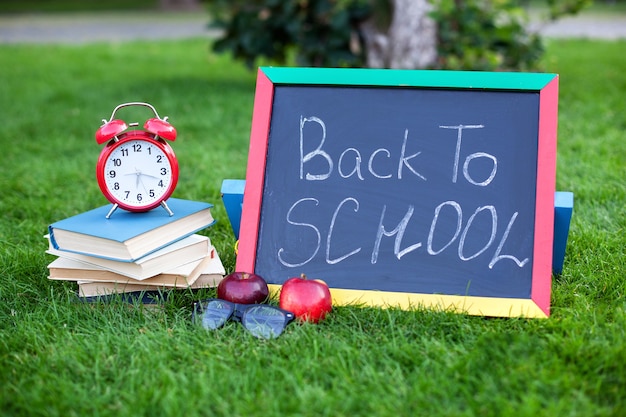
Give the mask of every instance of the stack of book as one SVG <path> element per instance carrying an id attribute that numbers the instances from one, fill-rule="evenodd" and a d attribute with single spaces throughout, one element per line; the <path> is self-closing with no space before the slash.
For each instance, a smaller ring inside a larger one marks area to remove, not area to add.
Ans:
<path id="1" fill-rule="evenodd" d="M 169 288 L 199 288 L 216 286 L 224 276 L 225 271 L 218 254 L 209 237 L 196 233 L 214 224 L 210 203 L 170 198 L 167 204 L 174 213 L 171 217 L 165 210 L 158 208 L 142 213 L 134 213 L 121 210 L 116 211 L 109 219 L 105 218 L 112 206 L 104 206 L 61 220 L 50 225 L 46 237 L 49 242 L 47 253 L 54 255 L 56 259 L 48 265 L 50 280 L 69 280 L 78 282 L 78 294 L 80 298 L 91 299 L 118 293 L 138 293 L 160 291 Z"/>

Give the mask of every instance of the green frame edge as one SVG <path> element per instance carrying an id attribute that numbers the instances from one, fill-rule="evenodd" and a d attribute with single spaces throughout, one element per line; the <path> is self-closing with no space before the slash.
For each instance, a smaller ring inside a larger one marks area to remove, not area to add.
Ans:
<path id="1" fill-rule="evenodd" d="M 412 87 L 454 89 L 514 90 L 540 91 L 558 75 L 550 73 L 509 72 L 454 71 L 450 70 L 417 70 L 346 68 L 272 67 L 260 67 L 259 70 L 264 73 L 273 84 L 282 85 L 296 84 L 301 85 L 335 85 L 358 86 L 397 87 Z"/>

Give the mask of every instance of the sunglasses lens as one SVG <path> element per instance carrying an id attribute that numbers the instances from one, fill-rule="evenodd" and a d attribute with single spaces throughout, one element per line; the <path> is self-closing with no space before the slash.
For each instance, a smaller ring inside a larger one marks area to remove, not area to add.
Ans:
<path id="1" fill-rule="evenodd" d="M 201 317 L 201 323 L 205 328 L 214 330 L 224 325 L 224 324 L 230 317 L 233 313 L 235 307 L 230 303 L 220 300 L 213 300 L 202 306 Z"/>
<path id="2" fill-rule="evenodd" d="M 283 331 L 286 325 L 287 319 L 283 312 L 270 306 L 259 305 L 247 309 L 242 319 L 242 323 L 245 328 L 252 333 L 255 337 L 265 339 L 277 338 Z"/>

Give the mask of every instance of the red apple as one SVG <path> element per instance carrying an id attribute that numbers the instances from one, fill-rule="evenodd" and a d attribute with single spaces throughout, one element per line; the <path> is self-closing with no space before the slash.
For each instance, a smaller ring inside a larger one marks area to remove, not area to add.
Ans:
<path id="1" fill-rule="evenodd" d="M 262 303 L 268 298 L 269 290 L 266 281 L 260 276 L 254 273 L 240 272 L 233 272 L 225 277 L 218 285 L 217 290 L 217 297 L 221 299 L 235 303 L 244 304 L 249 304 Z"/>
<path id="2" fill-rule="evenodd" d="M 282 286 L 279 299 L 279 304 L 280 308 L 294 313 L 297 318 L 302 321 L 308 321 L 316 323 L 323 319 L 332 309 L 332 299 L 328 285 L 324 281 L 317 279 L 308 280 L 304 274 L 300 277 L 289 278 Z"/>

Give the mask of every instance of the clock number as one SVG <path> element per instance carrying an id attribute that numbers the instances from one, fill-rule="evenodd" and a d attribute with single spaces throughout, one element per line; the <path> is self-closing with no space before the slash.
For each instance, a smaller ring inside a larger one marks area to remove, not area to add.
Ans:
<path id="1" fill-rule="evenodd" d="M 118 167 L 121 166 L 121 159 L 117 158 L 116 158 L 112 160 L 114 166 Z"/>
<path id="2" fill-rule="evenodd" d="M 161 155 L 157 155 L 157 163 L 162 163 L 163 156 Z"/>
<path id="3" fill-rule="evenodd" d="M 114 190 L 119 190 L 120 188 L 119 182 L 115 182 L 113 186 Z"/>
<path id="4" fill-rule="evenodd" d="M 140 152 L 142 151 L 142 147 L 141 144 L 137 143 L 136 143 L 132 145 L 133 147 L 134 152 Z"/>
<path id="5" fill-rule="evenodd" d="M 128 150 L 127 148 L 124 148 L 120 149 L 122 156 L 128 156 Z"/>
<path id="6" fill-rule="evenodd" d="M 153 189 L 150 189 L 149 191 L 149 195 L 152 199 L 153 198 L 155 197 L 155 193 Z"/>
<path id="7" fill-rule="evenodd" d="M 161 175 L 167 175 L 167 170 L 166 168 L 162 168 L 160 169 Z"/>
<path id="8" fill-rule="evenodd" d="M 116 172 L 115 170 L 111 170 L 110 172 L 109 170 L 109 177 L 111 178 L 115 178 L 116 176 Z"/>
<path id="9" fill-rule="evenodd" d="M 142 194 L 140 193 L 138 193 L 136 198 L 138 202 L 142 201 Z"/>
<path id="10" fill-rule="evenodd" d="M 163 187 L 164 187 L 163 181 L 161 179 L 158 183 L 158 186 Z"/>
<path id="11" fill-rule="evenodd" d="M 130 191 L 126 190 L 128 191 L 125 191 L 125 199 L 128 199 L 129 197 Z"/>

